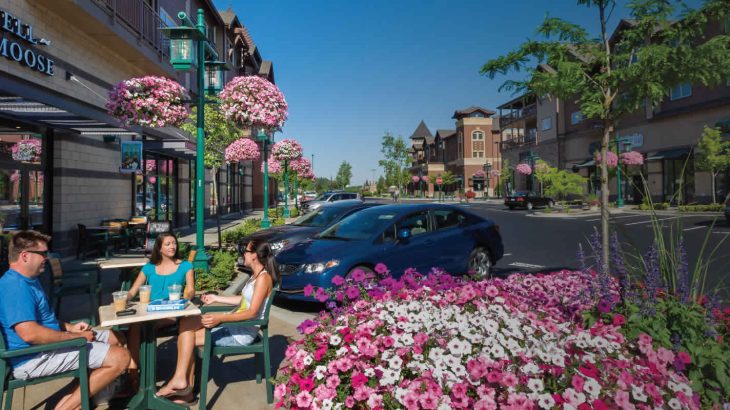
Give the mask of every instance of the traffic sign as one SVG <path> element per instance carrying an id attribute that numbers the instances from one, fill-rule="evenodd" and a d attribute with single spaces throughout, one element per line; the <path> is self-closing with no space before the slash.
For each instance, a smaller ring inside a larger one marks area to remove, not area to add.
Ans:
<path id="1" fill-rule="evenodd" d="M 442 185 L 443 183 L 443 179 L 441 177 L 437 177 L 436 180 L 436 184 L 438 185 Z"/>

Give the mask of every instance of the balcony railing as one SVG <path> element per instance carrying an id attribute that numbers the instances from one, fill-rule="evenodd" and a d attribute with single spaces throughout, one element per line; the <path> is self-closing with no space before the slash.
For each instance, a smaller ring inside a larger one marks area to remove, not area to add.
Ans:
<path id="1" fill-rule="evenodd" d="M 526 118 L 531 117 L 536 115 L 536 104 L 533 103 L 521 109 L 510 110 L 507 114 L 500 115 L 500 127 L 503 128 L 507 125 Z"/>
<path id="2" fill-rule="evenodd" d="M 147 4 L 142 0 L 92 0 L 110 16 L 121 23 L 133 34 L 144 41 L 157 52 L 165 57 L 169 57 L 169 41 L 164 37 L 159 29 L 165 25 L 161 19 L 158 12 Z"/>
<path id="3" fill-rule="evenodd" d="M 521 136 L 509 138 L 502 141 L 501 145 L 501 149 L 510 149 L 518 147 L 521 147 L 529 145 L 535 145 L 537 141 L 535 137 L 531 138 L 528 134 L 528 136 Z"/>

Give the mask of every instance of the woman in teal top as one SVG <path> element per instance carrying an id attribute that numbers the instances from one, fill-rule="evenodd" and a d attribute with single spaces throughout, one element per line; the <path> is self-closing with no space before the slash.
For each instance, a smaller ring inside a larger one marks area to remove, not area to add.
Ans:
<path id="1" fill-rule="evenodd" d="M 190 262 L 182 260 L 179 256 L 177 238 L 171 233 L 167 232 L 159 235 L 156 239 L 150 258 L 150 262 L 144 266 L 128 292 L 128 296 L 130 300 L 138 294 L 140 286 L 147 284 L 151 286 L 151 293 L 150 300 L 168 299 L 168 287 L 176 283 L 184 289 L 182 297 L 191 300 L 195 294 L 193 266 Z M 132 357 L 132 362 L 130 363 L 128 376 L 130 393 L 137 390 L 139 383 L 139 365 L 140 325 L 130 325 L 127 341 L 127 347 Z M 172 326 L 176 321 L 172 319 L 167 320 L 159 320 L 155 323 L 158 328 Z"/>

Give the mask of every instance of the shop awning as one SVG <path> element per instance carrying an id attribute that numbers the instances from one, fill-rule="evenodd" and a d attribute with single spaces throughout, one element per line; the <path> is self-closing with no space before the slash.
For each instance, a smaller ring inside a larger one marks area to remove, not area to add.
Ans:
<path id="1" fill-rule="evenodd" d="M 590 158 L 582 163 L 574 165 L 573 168 L 582 168 L 593 167 L 596 165 L 595 160 L 596 159 Z"/>
<path id="2" fill-rule="evenodd" d="M 688 155 L 691 150 L 687 147 L 683 148 L 678 148 L 667 150 L 658 151 L 647 155 L 647 161 L 667 159 L 676 159 L 684 157 Z"/>
<path id="3" fill-rule="evenodd" d="M 147 151 L 154 152 L 170 156 L 181 158 L 194 158 L 196 153 L 196 147 L 194 143 L 187 141 L 166 141 L 144 141 L 144 149 Z"/>

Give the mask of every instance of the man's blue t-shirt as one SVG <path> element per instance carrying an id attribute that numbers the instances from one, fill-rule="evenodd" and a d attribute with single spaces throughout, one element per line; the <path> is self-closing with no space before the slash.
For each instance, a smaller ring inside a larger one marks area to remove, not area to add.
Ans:
<path id="1" fill-rule="evenodd" d="M 193 268 L 192 264 L 188 261 L 182 261 L 174 273 L 167 275 L 161 275 L 156 272 L 156 266 L 150 263 L 143 266 L 142 273 L 146 276 L 147 282 L 151 287 L 151 300 L 161 300 L 168 299 L 169 295 L 168 287 L 173 284 L 180 284 L 183 292 L 186 286 L 186 273 Z"/>
<path id="2" fill-rule="evenodd" d="M 38 278 L 31 279 L 22 275 L 17 271 L 10 269 L 0 278 L 0 328 L 8 350 L 12 351 L 30 346 L 14 330 L 15 325 L 22 322 L 33 321 L 43 326 L 60 331 L 59 322 L 51 308 L 49 302 Z M 17 367 L 34 357 L 36 355 L 27 355 L 9 359 L 12 367 Z"/>

